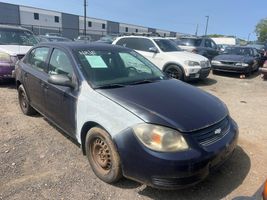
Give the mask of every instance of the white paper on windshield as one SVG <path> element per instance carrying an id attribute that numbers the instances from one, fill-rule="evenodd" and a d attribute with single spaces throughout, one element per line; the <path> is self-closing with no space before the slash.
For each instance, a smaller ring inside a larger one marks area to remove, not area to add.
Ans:
<path id="1" fill-rule="evenodd" d="M 85 55 L 85 56 L 87 60 L 93 69 L 94 68 L 108 68 L 108 67 L 104 61 L 101 57 L 102 56 L 95 56 L 89 55 Z"/>

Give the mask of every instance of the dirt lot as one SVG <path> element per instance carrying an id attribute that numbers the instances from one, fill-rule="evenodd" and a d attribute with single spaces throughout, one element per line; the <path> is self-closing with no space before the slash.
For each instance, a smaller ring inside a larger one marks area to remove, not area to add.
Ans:
<path id="1" fill-rule="evenodd" d="M 81 199 L 197 199 L 260 199 L 260 191 L 263 183 L 267 176 L 267 82 L 262 81 L 258 75 L 247 79 L 240 79 L 236 75 L 224 76 L 212 75 L 205 81 L 193 84 L 221 98 L 227 105 L 232 116 L 238 123 L 240 130 L 239 145 L 231 159 L 225 163 L 220 170 L 211 175 L 203 182 L 191 188 L 174 191 L 162 191 L 145 186 L 129 180 L 124 179 L 115 185 L 109 185 L 100 181 L 93 173 L 86 158 L 82 154 L 79 148 L 52 126 L 41 116 L 27 117 L 22 114 L 19 108 L 17 97 L 17 92 L 12 82 L 0 83 L 0 110 L 1 114 L 0 123 L 0 199 Z"/>

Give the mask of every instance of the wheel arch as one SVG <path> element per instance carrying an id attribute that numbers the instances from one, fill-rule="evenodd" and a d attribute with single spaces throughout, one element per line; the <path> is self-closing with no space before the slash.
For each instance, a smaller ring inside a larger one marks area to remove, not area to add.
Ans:
<path id="1" fill-rule="evenodd" d="M 86 155 L 85 146 L 85 144 L 86 136 L 89 130 L 95 127 L 98 127 L 104 130 L 110 135 L 110 133 L 102 126 L 96 122 L 92 121 L 89 121 L 85 123 L 82 128 L 81 131 L 80 140 L 81 138 L 81 147 L 83 155 Z"/>
<path id="2" fill-rule="evenodd" d="M 166 68 L 171 65 L 174 65 L 180 68 L 183 72 L 185 75 L 185 71 L 181 64 L 174 62 L 170 62 L 166 63 L 163 67 L 162 71 L 165 72 Z"/>

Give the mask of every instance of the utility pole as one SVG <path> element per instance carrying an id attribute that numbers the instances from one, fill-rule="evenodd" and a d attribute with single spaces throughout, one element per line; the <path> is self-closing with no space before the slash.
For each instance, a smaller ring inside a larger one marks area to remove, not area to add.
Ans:
<path id="1" fill-rule="evenodd" d="M 204 16 L 207 18 L 206 25 L 205 36 L 207 36 L 207 33 L 209 21 L 209 16 Z"/>
<path id="2" fill-rule="evenodd" d="M 196 29 L 195 35 L 198 36 L 198 32 L 199 24 L 197 24 Z"/>
<path id="3" fill-rule="evenodd" d="M 87 26 L 86 21 L 86 12 L 87 4 L 87 0 L 84 0 L 84 34 L 86 37 L 86 24 Z"/>
<path id="4" fill-rule="evenodd" d="M 250 39 L 251 33 L 248 34 L 247 43 L 251 42 L 250 41 Z"/>

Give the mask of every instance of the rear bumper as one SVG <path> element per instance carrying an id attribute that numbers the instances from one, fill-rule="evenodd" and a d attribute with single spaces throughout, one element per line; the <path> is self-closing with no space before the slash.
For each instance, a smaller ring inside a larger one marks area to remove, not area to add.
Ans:
<path id="1" fill-rule="evenodd" d="M 0 78 L 12 78 L 12 71 L 13 71 L 15 67 L 7 63 L 2 63 L 4 64 L 0 64 Z"/>
<path id="2" fill-rule="evenodd" d="M 153 187 L 163 189 L 177 189 L 187 187 L 195 184 L 201 181 L 208 176 L 211 171 L 215 169 L 227 160 L 234 150 L 237 144 L 238 133 L 238 129 L 235 123 L 231 122 L 230 131 L 224 138 L 210 146 L 206 147 L 200 147 L 200 145 L 190 145 L 190 150 L 182 152 L 162 153 L 153 151 L 148 149 L 141 144 L 129 128 L 126 132 L 117 135 L 114 139 L 118 149 L 121 159 L 123 172 L 124 176 L 142 183 L 144 183 Z M 186 141 L 189 141 L 188 137 Z"/>
<path id="3" fill-rule="evenodd" d="M 251 67 L 250 66 L 246 67 L 229 66 L 222 66 L 212 65 L 212 70 L 217 71 L 227 72 L 240 73 L 248 73 L 252 71 Z"/>

